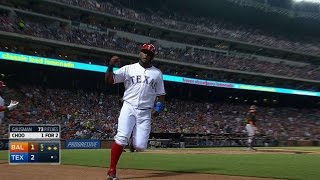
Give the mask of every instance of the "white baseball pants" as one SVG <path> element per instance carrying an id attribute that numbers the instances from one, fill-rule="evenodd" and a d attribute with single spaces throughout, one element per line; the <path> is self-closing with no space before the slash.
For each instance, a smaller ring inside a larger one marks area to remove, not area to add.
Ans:
<path id="1" fill-rule="evenodd" d="M 141 110 L 131 106 L 128 102 L 124 102 L 122 107 L 120 113 L 118 120 L 118 126 L 117 133 L 114 138 L 116 143 L 123 146 L 127 146 L 132 132 L 133 138 L 133 145 L 137 151 L 142 151 L 146 149 L 147 147 L 149 136 L 151 129 L 151 113 L 152 109 L 145 109 Z"/>

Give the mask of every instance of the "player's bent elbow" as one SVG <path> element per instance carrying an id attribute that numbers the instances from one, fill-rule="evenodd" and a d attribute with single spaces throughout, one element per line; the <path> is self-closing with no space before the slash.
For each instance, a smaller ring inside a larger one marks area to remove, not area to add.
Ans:
<path id="1" fill-rule="evenodd" d="M 6 110 L 7 109 L 3 106 L 0 106 L 0 112 L 2 112 Z"/>
<path id="2" fill-rule="evenodd" d="M 110 76 L 106 75 L 105 79 L 106 83 L 110 85 L 114 84 L 114 81 L 113 76 Z"/>
<path id="3" fill-rule="evenodd" d="M 114 80 L 112 79 L 107 79 L 106 82 L 108 85 L 113 85 L 114 84 Z"/>

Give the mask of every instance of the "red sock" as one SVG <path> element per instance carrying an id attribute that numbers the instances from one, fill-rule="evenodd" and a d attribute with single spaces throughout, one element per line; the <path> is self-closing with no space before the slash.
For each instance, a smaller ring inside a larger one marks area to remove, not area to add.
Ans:
<path id="1" fill-rule="evenodd" d="M 119 145 L 115 142 L 113 142 L 111 148 L 111 156 L 110 165 L 110 169 L 116 170 L 116 167 L 119 159 L 123 151 L 123 149 L 124 147 L 120 145 Z"/>

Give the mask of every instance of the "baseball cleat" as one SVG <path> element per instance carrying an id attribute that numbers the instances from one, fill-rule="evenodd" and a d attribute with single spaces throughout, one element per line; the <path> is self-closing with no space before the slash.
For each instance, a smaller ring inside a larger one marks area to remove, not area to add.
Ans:
<path id="1" fill-rule="evenodd" d="M 116 170 L 109 170 L 107 173 L 107 180 L 118 180 L 118 178 L 116 176 Z"/>
<path id="2" fill-rule="evenodd" d="M 135 149 L 133 145 L 134 144 L 130 144 L 129 149 L 130 147 L 130 152 L 135 152 Z"/>

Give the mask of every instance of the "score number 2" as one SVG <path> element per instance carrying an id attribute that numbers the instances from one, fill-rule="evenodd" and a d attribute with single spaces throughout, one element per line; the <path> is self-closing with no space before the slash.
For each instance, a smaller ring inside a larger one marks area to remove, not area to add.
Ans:
<path id="1" fill-rule="evenodd" d="M 31 160 L 34 161 L 34 155 L 31 155 Z"/>
<path id="2" fill-rule="evenodd" d="M 41 133 L 41 137 L 44 138 L 58 138 L 59 137 L 59 133 Z"/>

